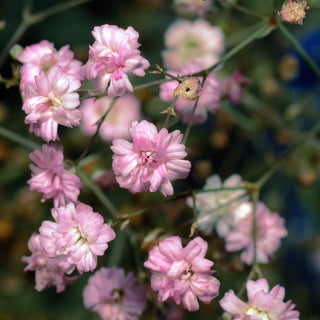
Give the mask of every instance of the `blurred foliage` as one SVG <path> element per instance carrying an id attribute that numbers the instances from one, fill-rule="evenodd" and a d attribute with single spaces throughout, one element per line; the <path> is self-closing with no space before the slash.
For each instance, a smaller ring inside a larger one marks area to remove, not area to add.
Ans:
<path id="1" fill-rule="evenodd" d="M 222 66 L 216 73 L 222 80 L 239 67 L 251 81 L 239 106 L 224 100 L 220 113 L 210 117 L 204 125 L 192 127 L 187 147 L 193 170 L 186 183 L 193 188 L 201 188 L 208 176 L 216 172 L 224 179 L 236 172 L 248 181 L 255 181 L 262 176 L 297 137 L 320 121 L 320 82 L 280 32 L 276 31 L 266 37 L 251 44 Z M 50 219 L 51 202 L 41 203 L 41 195 L 30 191 L 26 182 L 30 177 L 28 152 L 32 151 L 3 137 L 0 137 L 0 320 L 25 319 L 69 319 L 98 319 L 97 315 L 84 310 L 81 293 L 89 274 L 85 275 L 61 294 L 56 294 L 54 287 L 39 293 L 34 288 L 34 273 L 23 273 L 22 255 L 28 255 L 27 242 L 32 233 L 37 231 L 43 220 Z M 283 241 L 272 262 L 261 267 L 271 286 L 279 283 L 286 288 L 286 300 L 292 299 L 301 314 L 301 319 L 319 319 L 320 274 L 320 196 L 320 140 L 315 138 L 309 140 L 292 155 L 286 165 L 273 176 L 262 189 L 261 198 L 272 211 L 276 211 L 285 217 L 289 234 Z M 124 28 L 131 25 L 140 33 L 141 52 L 153 65 L 163 65 L 161 53 L 164 47 L 164 34 L 169 25 L 178 17 L 170 0 L 126 0 L 110 1 L 94 0 L 52 16 L 28 29 L 19 41 L 23 47 L 45 39 L 54 43 L 57 49 L 68 43 L 75 53 L 75 57 L 86 62 L 89 44 L 93 42 L 91 31 L 95 25 L 114 24 Z M 162 235 L 177 234 L 188 239 L 192 212 L 182 199 L 171 203 L 156 206 L 133 220 L 131 226 L 136 235 L 136 249 L 140 247 L 145 236 L 155 228 L 162 228 Z M 233 288 L 236 292 L 245 280 L 249 270 L 239 259 L 238 253 L 225 253 L 223 240 L 213 235 L 208 239 L 210 251 L 207 256 L 215 261 L 216 276 L 222 283 L 220 299 L 226 290 Z M 224 30 L 227 51 L 250 34 L 257 19 L 234 9 L 227 10 L 219 3 L 215 3 L 213 11 L 208 13 L 208 21 Z M 28 133 L 24 120 L 25 114 L 21 109 L 22 101 L 17 87 L 6 88 L 0 85 L 0 125 L 40 144 L 41 140 Z M 309 1 L 311 7 L 303 26 L 288 26 L 320 66 L 320 54 L 319 1 Z M 161 194 L 130 194 L 127 190 L 116 188 L 110 191 L 108 176 L 102 186 L 120 213 L 128 213 L 163 202 Z M 127 270 L 140 271 L 140 278 L 147 280 L 147 275 L 138 268 L 135 251 L 124 233 L 119 234 L 111 244 L 105 256 L 99 259 L 99 266 L 120 264 Z M 7 0 L 0 4 L 0 25 L 5 27 L 0 31 L 1 49 L 5 45 L 21 21 L 21 10 L 24 0 Z M 158 98 L 158 86 L 136 91 L 137 97 L 141 100 L 145 117 L 161 125 L 165 117 L 159 113 L 168 106 Z M 58 128 L 66 157 L 75 161 L 90 140 L 78 129 Z M 91 149 L 85 170 L 94 176 L 97 172 L 111 168 L 111 152 L 109 146 L 97 139 Z M 202 305 L 199 312 L 187 315 L 188 319 L 217 319 L 222 313 L 216 298 L 209 306 Z M 151 299 L 143 319 L 165 319 L 165 313 L 176 308 L 171 302 L 155 309 Z M 79 198 L 109 219 L 109 214 L 88 188 L 83 188 Z M 263 15 L 270 15 L 271 1 L 246 0 L 242 5 Z M 49 0 L 45 1 L 35 0 L 32 8 L 36 12 L 65 1 Z M 132 78 L 134 85 L 159 79 L 158 75 L 148 74 L 143 78 Z M 1 70 L 2 77 L 10 78 L 12 60 L 8 59 Z M 186 189 L 179 181 L 175 183 L 176 194 Z M 185 131 L 185 126 L 178 121 L 173 127 Z M 147 256 L 146 247 L 139 255 L 143 262 Z M 279 10 L 283 1 L 275 1 Z M 156 293 L 149 291 L 149 295 L 154 298 Z"/>

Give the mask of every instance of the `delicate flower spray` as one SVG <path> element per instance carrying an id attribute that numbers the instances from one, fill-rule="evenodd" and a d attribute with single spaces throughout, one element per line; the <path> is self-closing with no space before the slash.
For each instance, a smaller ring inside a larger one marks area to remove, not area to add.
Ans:
<path id="1" fill-rule="evenodd" d="M 49 142 L 59 140 L 58 126 L 76 127 L 81 125 L 84 132 L 93 136 L 97 129 L 97 123 L 112 105 L 113 108 L 99 128 L 102 139 L 112 143 L 112 167 L 116 180 L 121 188 L 126 188 L 132 193 L 160 191 L 165 198 L 174 194 L 173 181 L 188 178 L 191 168 L 181 130 L 157 129 L 155 124 L 142 118 L 139 101 L 132 95 L 134 88 L 129 78 L 131 74 L 142 77 L 151 64 L 140 53 L 139 33 L 130 25 L 126 30 L 114 25 L 95 26 L 92 32 L 95 42 L 90 46 L 88 61 L 82 66 L 80 61 L 74 59 L 68 45 L 63 47 L 58 52 L 48 40 L 26 47 L 18 56 L 18 61 L 22 63 L 20 88 L 23 101 L 22 109 L 26 114 L 25 123 L 29 124 L 29 130 L 48 143 L 30 153 L 31 165 L 30 189 L 42 193 L 42 201 L 53 199 L 52 221 L 43 220 L 38 233 L 32 234 L 27 245 L 32 255 L 21 258 L 27 265 L 24 271 L 35 271 L 35 286 L 38 291 L 54 286 L 59 293 L 86 272 L 92 272 L 96 269 L 99 257 L 103 256 L 116 235 L 112 227 L 122 220 L 115 213 L 114 221 L 105 223 L 104 217 L 90 206 L 79 201 L 80 190 L 83 186 L 79 177 L 68 169 L 64 162 L 63 147 Z M 166 48 L 163 53 L 164 65 L 169 69 L 164 74 L 175 79 L 160 84 L 160 98 L 164 101 L 175 101 L 175 110 L 181 114 L 183 124 L 187 124 L 187 133 L 193 124 L 201 124 L 207 121 L 209 112 L 214 114 L 219 111 L 222 98 L 227 97 L 235 104 L 240 103 L 243 88 L 249 81 L 239 70 L 222 85 L 214 72 L 203 74 L 219 61 L 224 47 L 224 37 L 220 28 L 212 26 L 205 20 L 199 19 L 192 22 L 181 20 L 171 25 L 165 34 Z M 222 189 L 195 194 L 192 200 L 187 193 L 187 204 L 193 207 L 199 229 L 206 237 L 210 237 L 215 226 L 218 235 L 224 238 L 227 252 L 241 251 L 241 261 L 255 268 L 258 263 L 267 263 L 279 246 L 281 240 L 287 233 L 283 219 L 276 213 L 272 213 L 261 201 L 255 204 L 248 201 L 249 193 L 239 175 L 232 175 L 223 182 L 217 174 L 207 179 L 204 189 Z M 151 271 L 151 287 L 157 294 L 159 302 L 173 301 L 192 313 L 200 309 L 199 301 L 209 305 L 219 293 L 220 281 L 214 277 L 213 262 L 206 257 L 209 242 L 198 236 L 183 246 L 181 236 L 168 236 L 157 242 L 150 251 L 143 266 Z M 117 266 L 111 268 L 102 267 L 89 277 L 88 283 L 83 291 L 84 308 L 98 313 L 103 320 L 139 320 L 147 306 L 146 294 L 147 284 L 138 284 L 138 278 L 131 272 L 125 273 L 124 269 Z M 261 278 L 256 281 L 247 280 L 248 302 L 243 302 L 232 290 L 228 291 L 220 301 L 220 306 L 237 320 L 299 320 L 299 312 L 293 310 L 295 306 L 291 301 L 284 302 L 285 289 L 278 284 L 270 290 L 266 279 Z M 182 14 L 198 14 L 201 18 L 212 8 L 211 1 L 180 1 L 173 1 Z M 305 15 L 306 1 L 301 1 L 300 16 L 292 20 L 287 18 L 290 3 L 296 5 L 298 1 L 287 1 L 279 14 L 282 20 L 301 24 Z M 84 78 L 94 82 L 95 91 L 88 90 L 90 100 L 86 95 L 80 108 L 80 94 L 85 91 Z M 146 283 L 146 273 L 140 271 L 139 277 Z M 188 90 L 190 95 L 178 93 L 181 88 Z M 194 90 L 187 89 L 185 83 L 194 85 Z M 188 78 L 179 84 L 177 77 Z"/>

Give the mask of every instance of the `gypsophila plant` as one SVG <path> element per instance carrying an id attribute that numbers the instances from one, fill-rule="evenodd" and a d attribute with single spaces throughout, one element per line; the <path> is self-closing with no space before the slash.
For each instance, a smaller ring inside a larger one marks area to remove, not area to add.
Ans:
<path id="1" fill-rule="evenodd" d="M 66 0 L 51 4 L 28 0 L 21 5 L 21 23 L 13 34 L 10 26 L 11 2 L 7 2 L 0 30 L 8 39 L 0 54 L 2 101 L 0 105 L 0 158 L 5 164 L 0 185 L 8 184 L 1 195 L 4 213 L 0 218 L 0 237 L 14 254 L 16 264 L 26 272 L 16 282 L 2 277 L 5 297 L 0 304 L 5 319 L 19 318 L 128 320 L 147 319 L 296 320 L 315 316 L 318 307 L 316 297 L 320 287 L 307 286 L 297 272 L 301 260 L 307 261 L 304 277 L 320 273 L 320 241 L 316 227 L 320 222 L 312 213 L 319 210 L 319 173 L 320 89 L 319 29 L 308 35 L 319 14 L 318 1 L 295 0 L 275 1 L 205 0 L 129 1 Z M 11 310 L 5 299 L 14 295 L 17 306 Z M 3 253 L 13 271 L 11 254 Z M 301 299 L 299 286 L 304 288 L 305 299 Z M 68 27 L 64 26 L 64 15 L 68 15 Z M 312 223 L 306 222 L 307 213 L 312 216 Z M 42 294 L 36 296 L 31 286 Z M 20 222 L 15 227 L 13 218 Z M 11 238 L 15 245 L 8 245 Z"/>

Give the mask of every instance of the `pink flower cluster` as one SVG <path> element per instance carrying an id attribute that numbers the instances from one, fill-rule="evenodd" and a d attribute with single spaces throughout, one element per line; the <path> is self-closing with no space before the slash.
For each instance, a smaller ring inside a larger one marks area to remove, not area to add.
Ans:
<path id="1" fill-rule="evenodd" d="M 24 63 L 21 69 L 21 87 L 24 103 L 22 108 L 27 115 L 24 122 L 30 125 L 30 131 L 47 142 L 59 139 L 57 132 L 59 124 L 69 127 L 75 126 L 79 126 L 83 114 L 77 108 L 80 103 L 79 96 L 76 92 L 81 86 L 80 62 L 73 59 L 73 55 L 68 46 L 63 47 L 60 51 L 56 51 L 51 43 L 47 41 L 43 41 L 38 44 L 32 45 L 25 48 L 17 58 L 20 62 Z"/>
<path id="2" fill-rule="evenodd" d="M 106 24 L 99 27 L 95 27 L 92 33 L 96 41 L 90 46 L 88 62 L 84 65 L 82 70 L 86 78 L 94 81 L 97 90 L 102 93 L 107 89 L 108 95 L 112 97 L 120 96 L 126 93 L 132 93 L 133 89 L 127 74 L 132 73 L 138 76 L 145 76 L 145 71 L 150 65 L 148 61 L 142 57 L 138 48 L 140 45 L 138 42 L 139 33 L 130 26 L 125 30 L 114 25 L 108 25 Z"/>
<path id="3" fill-rule="evenodd" d="M 47 254 L 43 249 L 40 243 L 40 235 L 34 233 L 31 237 L 28 242 L 28 248 L 32 253 L 30 257 L 23 256 L 22 261 L 28 264 L 23 271 L 35 271 L 35 280 L 36 284 L 35 288 L 39 291 L 41 291 L 52 286 L 56 286 L 57 292 L 61 292 L 65 290 L 65 286 L 74 282 L 79 276 L 75 276 L 71 277 L 65 275 L 65 270 L 60 267 L 60 258 L 58 257 L 54 259 L 49 258 Z"/>
<path id="4" fill-rule="evenodd" d="M 263 278 L 256 281 L 248 280 L 246 285 L 249 301 L 246 303 L 239 299 L 232 290 L 228 291 L 220 301 L 220 304 L 222 308 L 233 316 L 235 320 L 299 320 L 299 312 L 294 310 L 295 305 L 291 301 L 283 302 L 285 294 L 285 289 L 278 284 L 269 291 L 269 286 L 267 280 Z"/>
<path id="5" fill-rule="evenodd" d="M 109 225 L 104 223 L 104 219 L 99 213 L 93 212 L 91 207 L 82 203 L 75 204 L 70 203 L 65 206 L 56 207 L 50 210 L 56 222 L 48 221 L 44 221 L 40 229 L 40 235 L 34 233 L 29 241 L 28 246 L 32 254 L 28 257 L 21 259 L 28 264 L 24 271 L 35 271 L 36 275 L 36 289 L 40 291 L 51 286 L 57 286 L 57 292 L 63 291 L 66 285 L 76 280 L 79 276 L 71 277 L 67 275 L 72 273 L 76 268 L 80 274 L 88 271 L 92 271 L 96 268 L 97 262 L 97 256 L 101 256 L 108 247 L 108 242 L 115 238 L 115 233 Z"/>
<path id="6" fill-rule="evenodd" d="M 206 304 L 210 303 L 213 298 L 217 296 L 219 292 L 220 282 L 211 275 L 215 272 L 211 270 L 213 262 L 205 258 L 206 253 L 209 245 L 202 238 L 198 237 L 190 241 L 187 246 L 183 248 L 180 237 L 176 236 L 171 236 L 162 241 L 150 251 L 148 259 L 143 265 L 151 270 L 152 274 L 151 281 L 151 286 L 153 290 L 158 291 L 158 299 L 163 302 L 171 298 L 179 305 L 181 304 L 190 311 L 195 311 L 199 309 L 199 304 L 197 298 Z"/>
<path id="7" fill-rule="evenodd" d="M 207 119 L 207 112 L 216 113 L 220 108 L 221 89 L 221 85 L 214 73 L 210 73 L 206 79 L 202 88 L 196 111 L 194 115 L 192 123 L 195 124 L 200 124 L 204 123 Z M 194 104 L 195 102 L 186 99 L 180 95 L 177 100 L 175 106 L 175 110 L 182 114 L 182 122 L 187 124 L 191 120 Z M 173 92 L 179 84 L 177 80 L 173 80 L 164 83 L 160 85 L 160 98 L 164 101 L 173 101 Z M 175 76 L 180 76 L 189 75 L 201 71 L 201 67 L 199 63 L 195 61 L 191 61 L 187 67 L 182 67 L 179 73 L 174 71 L 167 71 L 171 74 Z M 199 77 L 201 83 L 203 78 Z"/>
<path id="8" fill-rule="evenodd" d="M 287 231 L 284 225 L 284 219 L 280 217 L 277 213 L 271 213 L 267 207 L 262 202 L 258 202 L 256 206 L 256 232 L 257 262 L 262 263 L 267 263 L 274 252 L 280 245 L 280 240 L 287 235 Z M 227 251 L 235 251 L 242 250 L 241 256 L 241 260 L 248 264 L 252 264 L 254 258 L 253 219 L 253 203 L 243 203 L 236 209 L 240 211 L 242 218 L 237 220 L 233 227 L 233 230 L 226 235 L 226 247 Z"/>
<path id="9" fill-rule="evenodd" d="M 124 95 L 117 101 L 107 116 L 100 128 L 99 133 L 103 140 L 110 141 L 116 138 L 129 138 L 129 134 L 128 129 L 132 121 L 139 120 L 141 119 L 140 104 L 138 100 L 132 95 Z M 84 100 L 81 105 L 81 110 L 84 116 L 82 128 L 85 133 L 92 135 L 96 132 L 97 127 L 96 123 L 110 107 L 112 100 L 110 97 L 105 97 L 96 100 L 92 99 Z"/>
<path id="10" fill-rule="evenodd" d="M 140 122 L 134 121 L 129 128 L 129 132 L 133 140 L 132 143 L 122 139 L 114 139 L 111 148 L 114 153 L 112 167 L 120 187 L 129 189 L 133 193 L 145 191 L 155 192 L 157 189 L 165 196 L 173 194 L 173 189 L 171 181 L 178 179 L 182 179 L 187 177 L 190 171 L 191 163 L 187 160 L 183 160 L 186 155 L 185 146 L 181 143 L 183 136 L 178 129 L 170 134 L 167 129 L 163 128 L 158 133 L 155 125 L 145 120 Z"/>
<path id="11" fill-rule="evenodd" d="M 99 213 L 93 212 L 92 208 L 86 204 L 80 203 L 77 204 L 69 203 L 65 206 L 55 207 L 51 211 L 56 222 L 48 221 L 44 221 L 39 229 L 40 233 L 40 243 L 42 247 L 50 259 L 59 258 L 59 266 L 69 275 L 75 268 L 81 273 L 95 270 L 97 263 L 97 256 L 102 256 L 108 247 L 108 243 L 115 238 L 115 234 L 111 227 L 105 223 L 103 218 Z"/>
<path id="12" fill-rule="evenodd" d="M 84 289 L 83 294 L 84 305 L 89 310 L 97 312 L 103 320 L 137 320 L 140 316 L 145 308 L 146 285 L 137 285 L 137 279 L 131 271 L 126 276 L 123 269 L 114 267 L 110 269 L 106 268 L 102 268 L 89 278 L 88 283 Z"/>
<path id="13" fill-rule="evenodd" d="M 53 144 L 49 145 L 43 145 L 41 150 L 37 149 L 30 154 L 29 157 L 35 163 L 30 165 L 30 169 L 32 172 L 32 178 L 28 181 L 31 190 L 43 193 L 43 201 L 53 198 L 54 206 L 60 206 L 65 205 L 69 202 L 76 203 L 82 184 L 78 176 L 65 170 L 64 164 L 63 147 Z"/>

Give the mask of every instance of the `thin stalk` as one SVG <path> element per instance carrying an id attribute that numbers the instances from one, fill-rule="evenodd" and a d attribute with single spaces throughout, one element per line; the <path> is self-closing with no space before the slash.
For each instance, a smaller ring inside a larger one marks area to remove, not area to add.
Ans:
<path id="1" fill-rule="evenodd" d="M 194 116 L 195 112 L 197 108 L 200 96 L 198 96 L 195 102 L 192 112 L 191 118 L 189 122 L 185 133 L 184 138 L 182 142 L 182 144 L 186 144 L 188 137 L 188 136 L 190 132 Z"/>
<path id="2" fill-rule="evenodd" d="M 43 20 L 44 19 L 51 15 L 53 15 L 79 5 L 88 2 L 92 0 L 70 0 L 70 1 L 59 4 L 60 5 L 53 6 L 40 12 L 33 15 L 33 17 Z"/>
<path id="3" fill-rule="evenodd" d="M 0 68 L 1 68 L 6 59 L 9 52 L 12 46 L 19 41 L 19 40 L 30 26 L 44 20 L 49 16 L 71 8 L 80 4 L 87 2 L 92 0 L 73 0 L 57 5 L 34 14 L 31 15 L 29 2 L 24 8 L 22 14 L 23 18 L 21 22 L 15 32 L 11 37 L 5 46 L 1 53 L 0 58 Z"/>
<path id="4" fill-rule="evenodd" d="M 203 189 L 195 190 L 194 192 L 195 194 L 208 193 L 214 192 L 227 191 L 244 190 L 248 189 L 244 186 L 239 186 L 237 187 L 224 187 L 208 189 Z"/>
<path id="5" fill-rule="evenodd" d="M 235 3 L 229 2 L 230 7 L 237 9 L 237 10 L 242 12 L 248 15 L 252 16 L 261 20 L 267 21 L 268 19 L 268 17 L 266 17 L 256 13 L 256 12 L 250 10 Z"/>
<path id="6" fill-rule="evenodd" d="M 320 70 L 319 68 L 313 60 L 296 39 L 292 33 L 285 27 L 283 23 L 279 23 L 279 28 L 280 30 L 283 34 L 292 44 L 306 62 L 317 76 L 319 79 L 320 77 Z"/>
<path id="7" fill-rule="evenodd" d="M 140 90 L 146 88 L 153 86 L 159 85 L 166 82 L 172 81 L 172 79 L 160 79 L 162 80 L 157 80 L 143 84 L 135 86 L 133 88 L 134 91 Z"/>
<path id="8" fill-rule="evenodd" d="M 237 197 L 233 198 L 227 202 L 223 204 L 218 206 L 218 207 L 208 210 L 204 211 L 203 214 L 212 214 L 220 211 L 220 210 L 225 208 L 229 206 L 233 203 L 242 199 L 247 196 L 247 192 L 246 192 Z M 221 215 L 223 214 L 219 214 L 219 216 Z"/>
<path id="9" fill-rule="evenodd" d="M 7 129 L 0 126 L 0 135 L 18 144 L 31 150 L 33 150 L 37 148 L 40 148 L 40 145 L 37 143 L 25 138 L 24 137 L 13 132 Z"/>
<path id="10" fill-rule="evenodd" d="M 258 233 L 257 222 L 257 217 L 256 213 L 257 205 L 259 197 L 259 192 L 257 189 L 256 192 L 252 195 L 253 209 L 252 229 L 253 245 L 253 264 L 254 268 L 257 264 L 258 266 L 258 262 L 257 253 L 258 255 L 257 248 L 257 237 Z"/>
<path id="11" fill-rule="evenodd" d="M 110 106 L 106 112 L 104 114 L 97 122 L 96 124 L 98 125 L 95 133 L 91 138 L 84 151 L 83 152 L 76 161 L 77 166 L 80 162 L 85 156 L 89 150 L 99 132 L 100 129 L 105 119 L 112 109 L 116 103 L 118 101 L 119 97 L 115 97 L 117 98 L 114 98 Z"/>
<path id="12" fill-rule="evenodd" d="M 258 23 L 259 27 L 260 26 L 258 30 L 246 38 L 237 45 L 223 56 L 219 61 L 212 66 L 200 72 L 193 75 L 188 75 L 191 76 L 203 76 L 203 74 L 207 74 L 209 73 L 218 67 L 218 66 L 227 61 L 235 55 L 252 42 L 259 38 L 271 27 L 264 23 L 263 23 L 261 27 L 261 22 Z"/>
<path id="13" fill-rule="evenodd" d="M 117 219 L 118 215 L 117 210 L 109 199 L 104 193 L 98 185 L 93 181 L 91 177 L 86 174 L 81 168 L 77 167 L 76 171 L 79 176 L 81 180 L 96 196 L 104 206 L 106 208 L 110 215 L 113 219 Z"/>

